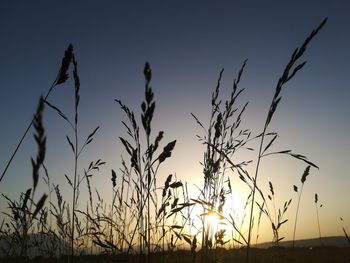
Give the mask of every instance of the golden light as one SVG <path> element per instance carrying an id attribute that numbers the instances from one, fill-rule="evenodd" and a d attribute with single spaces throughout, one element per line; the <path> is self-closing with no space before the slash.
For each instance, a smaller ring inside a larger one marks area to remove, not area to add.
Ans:
<path id="1" fill-rule="evenodd" d="M 208 236 L 213 240 L 215 239 L 215 235 L 220 231 L 224 230 L 225 232 L 227 229 L 227 225 L 225 221 L 223 216 L 214 211 L 210 211 L 205 214 L 205 223 Z"/>
<path id="2" fill-rule="evenodd" d="M 220 220 L 218 216 L 215 212 L 211 211 L 206 215 L 205 219 L 207 226 L 211 228 L 211 229 L 215 231 L 218 226 L 220 222 Z"/>

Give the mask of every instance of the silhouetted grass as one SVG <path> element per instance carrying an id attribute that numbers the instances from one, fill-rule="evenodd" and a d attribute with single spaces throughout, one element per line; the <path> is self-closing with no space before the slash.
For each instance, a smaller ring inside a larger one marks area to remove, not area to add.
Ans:
<path id="1" fill-rule="evenodd" d="M 73 141 L 67 134 L 66 138 L 74 156 L 74 171 L 72 176 L 65 175 L 66 178 L 69 185 L 72 189 L 72 203 L 70 218 L 70 235 L 69 233 L 72 262 L 74 261 L 75 245 L 74 247 L 75 237 L 75 229 L 77 229 L 79 236 L 82 236 L 82 231 L 79 220 L 76 216 L 77 205 L 78 201 L 80 184 L 85 178 L 88 187 L 90 199 L 90 203 L 92 203 L 91 190 L 89 178 L 92 176 L 91 171 L 106 163 L 99 160 L 95 163 L 92 162 L 82 178 L 78 177 L 78 167 L 79 157 L 87 145 L 92 142 L 95 134 L 99 128 L 99 126 L 92 131 L 81 146 L 79 143 L 78 124 L 79 116 L 78 111 L 80 99 L 80 79 L 78 73 L 78 64 L 73 52 L 73 48 L 70 44 L 69 51 L 64 58 L 57 82 L 59 84 L 63 83 L 68 77 L 67 71 L 71 63 L 73 68 L 74 90 L 74 119 L 72 120 L 67 117 L 58 107 L 50 103 L 46 99 L 45 103 L 51 108 L 58 113 L 61 118 L 73 129 Z M 67 231 L 68 227 L 63 229 Z M 61 225 L 60 229 L 63 230 Z"/>
<path id="2" fill-rule="evenodd" d="M 342 228 L 345 238 L 346 238 L 349 245 L 350 248 L 350 238 L 346 231 L 344 226 L 342 226 Z M 340 221 L 342 222 L 345 220 L 341 217 L 340 216 Z"/>
<path id="3" fill-rule="evenodd" d="M 48 90 L 47 94 L 45 95 L 44 100 L 48 99 L 48 98 L 50 94 L 56 86 L 57 86 L 64 83 L 68 78 L 68 74 L 67 72 L 69 68 L 70 62 L 72 58 L 73 52 L 73 46 L 70 44 L 65 52 L 64 56 L 62 60 L 61 66 L 58 73 L 56 78 L 51 85 Z M 0 182 L 1 182 L 14 158 L 18 151 L 28 132 L 32 126 L 35 120 L 35 115 L 24 132 L 24 133 L 19 141 L 8 162 L 7 162 L 3 171 L 0 178 Z"/>
<path id="4" fill-rule="evenodd" d="M 46 139 L 45 132 L 42 120 L 44 108 L 44 102 L 42 96 L 39 101 L 38 107 L 33 119 L 33 125 L 35 129 L 34 137 L 38 147 L 38 152 L 35 159 L 31 158 L 33 186 L 25 191 L 25 193 L 20 193 L 20 201 L 11 200 L 10 198 L 3 194 L 3 196 L 7 201 L 12 214 L 4 213 L 8 216 L 14 235 L 10 236 L 10 232 L 5 232 L 6 235 L 10 237 L 9 249 L 13 249 L 13 254 L 17 254 L 16 247 L 20 248 L 19 255 L 25 257 L 27 256 L 29 234 L 33 233 L 34 229 L 34 222 L 39 220 L 39 223 L 43 223 L 41 220 L 42 218 L 37 219 L 37 216 L 44 206 L 47 195 L 43 194 L 41 198 L 36 202 L 34 200 L 34 196 L 38 185 L 39 177 L 39 171 L 43 164 L 45 158 L 46 148 Z M 15 245 L 15 248 L 11 247 Z"/>
<path id="5" fill-rule="evenodd" d="M 151 82 L 153 74 L 149 62 L 145 64 L 143 72 L 145 80 L 144 95 L 139 116 L 119 99 L 115 99 L 127 118 L 122 122 L 127 134 L 119 137 L 124 156 L 118 169 L 112 169 L 109 175 L 112 194 L 106 201 L 101 196 L 99 190 L 93 187 L 93 175 L 106 163 L 100 159 L 93 161 L 80 173 L 79 156 L 93 140 L 99 126 L 89 133 L 85 140 L 81 140 L 81 132 L 79 123 L 80 81 L 77 62 L 71 44 L 66 51 L 58 75 L 45 97 L 40 100 L 37 112 L 2 174 L 1 180 L 29 129 L 33 124 L 39 153 L 32 161 L 32 171 L 33 185 L 15 201 L 3 195 L 7 199 L 11 213 L 4 212 L 5 217 L 0 224 L 0 241 L 5 240 L 6 246 L 1 245 L 8 262 L 98 262 L 248 262 L 252 260 L 256 262 L 308 262 L 313 261 L 324 262 L 328 255 L 336 262 L 347 255 L 343 250 L 328 248 L 309 250 L 295 248 L 292 254 L 290 249 L 280 247 L 281 238 L 280 229 L 287 224 L 286 214 L 293 200 L 289 199 L 281 205 L 275 200 L 276 186 L 269 182 L 269 193 L 264 193 L 258 182 L 259 171 L 262 159 L 268 156 L 286 154 L 308 165 L 301 178 L 301 187 L 293 186 L 298 195 L 293 237 L 293 249 L 303 186 L 312 167 L 319 168 L 305 156 L 288 150 L 273 151 L 273 146 L 278 138 L 277 132 L 269 132 L 269 127 L 281 100 L 283 87 L 306 63 L 300 61 L 309 43 L 326 23 L 326 18 L 293 53 L 276 85 L 275 92 L 265 120 L 263 130 L 255 135 L 248 129 L 242 127 L 244 113 L 249 103 L 239 104 L 244 89 L 239 87 L 247 61 L 244 61 L 233 83 L 229 98 L 222 98 L 220 90 L 224 70 L 220 71 L 217 83 L 211 97 L 211 105 L 207 123 L 192 115 L 204 133 L 196 137 L 204 145 L 203 164 L 203 182 L 197 197 L 190 193 L 185 182 L 178 180 L 175 173 L 167 174 L 165 181 L 159 182 L 159 168 L 173 155 L 176 139 L 163 144 L 165 133 L 161 131 L 153 132 L 153 120 L 156 102 Z M 64 175 L 73 194 L 67 198 L 61 194 L 60 186 L 53 182 L 44 164 L 46 139 L 42 118 L 44 103 L 62 117 L 71 129 L 71 135 L 66 137 L 73 159 L 72 175 Z M 74 84 L 74 116 L 71 120 L 61 109 L 49 101 L 48 97 L 55 86 L 65 83 L 71 66 Z M 260 224 L 263 214 L 270 221 L 275 248 L 270 250 L 251 249 L 251 242 L 254 220 L 257 225 L 256 244 L 258 240 Z M 249 191 L 241 218 L 235 218 L 234 212 L 227 208 L 229 200 L 233 198 L 233 179 L 231 173 L 240 179 Z M 45 205 L 46 193 L 35 203 L 35 193 L 39 184 L 41 167 L 45 173 L 44 179 L 49 193 L 50 203 Z M 244 150 L 257 152 L 257 158 L 253 176 L 248 172 L 253 160 L 237 160 L 237 153 Z M 41 256 L 34 259 L 28 258 L 28 245 L 37 247 Z M 88 198 L 85 203 L 79 204 L 81 185 L 85 181 Z M 321 235 L 318 199 L 317 193 L 315 200 L 320 241 Z M 259 208 L 258 220 L 252 219 L 255 205 Z M 198 216 L 193 213 L 195 206 L 200 206 L 202 211 Z M 210 217 L 216 217 L 217 225 L 209 223 Z M 232 227 L 232 233 L 224 229 L 223 224 Z M 195 218 L 199 218 L 200 225 L 195 225 Z M 349 238 L 343 226 L 344 234 L 350 244 Z M 238 249 L 225 250 L 229 245 Z M 20 252 L 12 247 L 18 245 Z M 54 192 L 54 202 L 50 192 Z M 255 151 L 254 143 L 259 144 Z"/>
<path id="6" fill-rule="evenodd" d="M 250 138 L 251 134 L 249 130 L 240 128 L 243 114 L 248 104 L 247 102 L 240 110 L 236 105 L 237 101 L 244 90 L 239 88 L 239 85 L 246 62 L 245 60 L 234 82 L 231 93 L 228 99 L 223 101 L 219 97 L 221 81 L 224 70 L 220 72 L 216 88 L 212 94 L 210 119 L 206 129 L 202 123 L 194 114 L 192 114 L 198 125 L 204 129 L 204 136 L 197 135 L 198 140 L 206 146 L 203 162 L 202 161 L 204 182 L 203 187 L 198 198 L 191 200 L 202 206 L 203 212 L 201 216 L 202 228 L 200 231 L 202 234 L 201 243 L 201 247 L 204 251 L 219 246 L 223 246 L 227 241 L 225 239 L 226 231 L 218 226 L 216 230 L 212 225 L 206 223 L 207 217 L 214 216 L 218 218 L 220 223 L 226 221 L 227 214 L 223 213 L 226 200 L 232 191 L 229 177 L 225 174 L 228 169 L 242 170 L 251 162 L 248 160 L 240 163 L 232 164 L 231 159 L 236 155 L 239 150 L 248 149 L 246 145 Z M 232 223 L 236 231 L 239 231 L 232 219 Z"/>
<path id="7" fill-rule="evenodd" d="M 281 76 L 278 81 L 275 89 L 275 93 L 273 97 L 261 135 L 260 143 L 253 182 L 252 201 L 251 206 L 250 219 L 248 237 L 247 262 L 249 262 L 249 255 L 251 239 L 251 235 L 253 214 L 255 199 L 255 195 L 260 164 L 262 157 L 266 156 L 271 154 L 265 154 L 266 150 L 271 146 L 276 137 L 275 137 L 264 147 L 265 137 L 266 133 L 270 123 L 282 98 L 281 92 L 285 84 L 294 77 L 297 72 L 303 68 L 306 63 L 306 61 L 300 63 L 299 61 L 306 49 L 310 41 L 316 36 L 320 29 L 324 26 L 327 21 L 326 17 L 321 23 L 305 40 L 300 47 L 295 49 Z M 299 154 L 295 154 L 290 151 L 291 150 L 282 151 L 273 153 L 272 154 L 287 154 L 293 157 L 305 162 L 314 167 L 319 168 L 311 162 L 307 160 L 305 156 Z"/>
<path id="8" fill-rule="evenodd" d="M 297 223 L 298 215 L 299 211 L 299 207 L 302 193 L 304 185 L 304 184 L 306 181 L 306 179 L 309 174 L 310 168 L 312 166 L 307 166 L 301 178 L 301 186 L 299 191 L 298 192 L 298 187 L 295 185 L 293 185 L 293 189 L 298 195 L 298 201 L 296 211 L 295 221 L 294 225 L 293 238 L 293 243 L 292 247 L 294 247 L 295 238 Z"/>
<path id="9" fill-rule="evenodd" d="M 320 223 L 319 214 L 319 208 L 322 208 L 323 206 L 323 204 L 318 205 L 318 195 L 316 192 L 315 197 L 315 202 L 316 214 L 318 227 L 318 231 L 320 243 L 321 246 L 323 246 L 321 231 Z"/>
<path id="10" fill-rule="evenodd" d="M 273 242 L 277 245 L 275 246 L 279 247 L 279 242 L 283 240 L 284 238 L 285 237 L 280 237 L 279 233 L 280 229 L 288 220 L 289 219 L 284 219 L 285 214 L 287 211 L 292 201 L 292 199 L 288 199 L 290 200 L 284 202 L 283 207 L 278 209 L 278 215 L 276 211 L 275 198 L 275 192 L 273 186 L 271 182 L 269 182 L 270 193 L 268 196 L 269 201 L 272 202 L 273 209 L 273 213 L 269 207 L 265 198 L 263 197 L 264 202 L 263 203 L 265 206 L 257 204 L 261 212 L 266 215 L 269 220 L 270 221 L 273 234 Z"/>

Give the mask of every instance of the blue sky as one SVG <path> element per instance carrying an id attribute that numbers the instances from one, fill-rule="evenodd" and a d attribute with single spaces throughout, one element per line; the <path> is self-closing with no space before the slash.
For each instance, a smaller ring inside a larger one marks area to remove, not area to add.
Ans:
<path id="1" fill-rule="evenodd" d="M 305 212 L 312 204 L 315 191 L 324 203 L 323 218 L 325 235 L 341 235 L 337 217 L 342 216 L 350 223 L 350 215 L 346 208 L 349 200 L 350 110 L 349 71 L 350 51 L 349 18 L 350 2 L 344 1 L 122 1 L 1 1 L 0 6 L 0 63 L 1 97 L 0 111 L 1 129 L 0 168 L 4 167 L 19 138 L 33 115 L 40 94 L 44 94 L 57 73 L 64 50 L 69 43 L 73 43 L 78 62 L 81 81 L 81 134 L 84 139 L 97 125 L 102 126 L 93 144 L 82 157 L 82 167 L 91 160 L 101 158 L 108 161 L 95 186 L 103 189 L 110 183 L 110 168 L 118 169 L 123 151 L 117 138 L 126 134 L 120 124 L 124 117 L 114 99 L 119 98 L 138 113 L 144 90 L 142 70 L 145 61 L 149 61 L 153 70 L 153 87 L 157 102 L 155 120 L 156 128 L 164 130 L 166 140 L 178 139 L 174 155 L 162 172 L 164 177 L 169 173 L 176 173 L 178 178 L 193 184 L 202 184 L 200 161 L 204 149 L 194 136 L 201 131 L 190 116 L 191 111 L 204 122 L 208 121 L 210 97 L 221 68 L 225 68 L 222 89 L 223 96 L 229 94 L 233 79 L 244 59 L 249 59 L 240 87 L 246 88 L 241 102 L 250 101 L 244 125 L 256 133 L 260 132 L 278 79 L 292 52 L 324 17 L 329 17 L 328 23 L 310 45 L 306 53 L 307 64 L 283 92 L 283 99 L 270 129 L 281 133 L 275 149 L 282 150 L 287 148 L 306 155 L 321 167 L 319 171 L 314 170 L 305 189 Z M 70 133 L 69 127 L 51 111 L 45 111 L 45 120 L 48 142 L 47 164 L 54 182 L 65 185 L 63 174 L 72 172 L 72 160 L 69 147 L 65 142 L 65 135 Z M 36 152 L 32 137 L 29 135 L 0 186 L 0 192 L 15 198 L 31 184 L 30 159 Z M 280 187 L 281 201 L 293 194 L 290 187 L 299 181 L 304 165 L 292 160 L 278 157 L 263 163 L 261 180 L 264 185 L 270 180 Z M 55 90 L 49 100 L 69 114 L 73 108 L 73 85 L 69 82 Z M 306 226 L 304 237 L 317 235 L 316 229 L 307 230 L 307 225 L 314 224 L 314 214 L 305 213 L 304 220 Z M 1 210 L 6 205 L 0 200 Z M 237 189 L 245 187 L 237 183 Z"/>

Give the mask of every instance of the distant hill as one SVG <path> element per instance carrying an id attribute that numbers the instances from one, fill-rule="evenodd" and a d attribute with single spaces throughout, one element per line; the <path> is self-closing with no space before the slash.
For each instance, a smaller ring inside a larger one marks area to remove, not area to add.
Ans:
<path id="1" fill-rule="evenodd" d="M 69 254 L 69 245 L 64 242 L 57 237 L 53 235 L 43 234 L 32 234 L 29 238 L 28 257 L 34 257 L 38 255 L 49 255 L 56 256 L 67 253 Z M 5 257 L 9 251 L 11 256 L 19 255 L 20 251 L 20 247 L 13 245 L 17 243 L 10 240 L 13 236 L 8 237 L 0 235 L 0 258 Z M 342 248 L 350 246 L 344 236 L 333 236 L 331 237 L 322 237 L 322 245 L 326 247 L 337 247 Z M 321 246 L 319 238 L 315 238 L 311 239 L 295 240 L 295 247 L 305 248 L 317 247 Z M 273 246 L 272 242 L 266 242 L 260 243 L 256 247 L 265 249 Z M 280 244 L 281 247 L 292 247 L 292 241 L 290 240 L 288 241 L 281 241 Z"/>
<path id="2" fill-rule="evenodd" d="M 30 257 L 34 257 L 42 254 L 56 256 L 64 252 L 69 251 L 69 246 L 63 241 L 56 236 L 52 234 L 43 234 L 37 233 L 39 234 L 30 234 L 28 237 L 28 251 L 27 255 Z M 0 258 L 9 255 L 20 255 L 20 247 L 19 240 L 16 240 L 15 236 L 13 235 L 8 236 L 0 235 Z"/>
<path id="3" fill-rule="evenodd" d="M 322 246 L 333 247 L 348 247 L 349 245 L 345 237 L 343 236 L 332 236 L 330 237 L 322 237 L 322 245 L 319 238 L 305 239 L 299 240 L 295 240 L 295 247 L 318 247 Z M 263 242 L 265 243 L 260 243 L 256 246 L 259 248 L 268 248 L 274 245 L 270 242 Z M 279 246 L 290 247 L 292 246 L 292 240 L 287 240 L 289 241 L 281 241 Z"/>

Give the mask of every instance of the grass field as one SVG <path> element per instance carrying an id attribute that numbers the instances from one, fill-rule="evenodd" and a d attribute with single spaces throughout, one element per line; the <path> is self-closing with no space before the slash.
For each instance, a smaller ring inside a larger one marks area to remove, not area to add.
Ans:
<path id="1" fill-rule="evenodd" d="M 77 62 L 72 45 L 66 49 L 57 77 L 45 96 L 41 96 L 35 116 L 23 136 L 33 127 L 35 141 L 38 148 L 37 155 L 31 159 L 33 184 L 25 191 L 18 193 L 18 199 L 14 200 L 2 194 L 8 205 L 8 210 L 3 211 L 4 218 L 0 224 L 0 248 L 3 262 L 209 262 L 349 262 L 350 249 L 324 246 L 298 248 L 296 237 L 296 231 L 298 226 L 299 206 L 302 201 L 302 192 L 308 176 L 319 167 L 305 156 L 290 150 L 272 151 L 272 146 L 278 139 L 278 133 L 270 130 L 270 123 L 276 113 L 281 100 L 285 84 L 297 75 L 306 63 L 302 58 L 309 44 L 327 22 L 326 18 L 301 44 L 292 54 L 276 84 L 275 91 L 261 132 L 255 134 L 248 129 L 240 128 L 248 103 L 238 104 L 244 91 L 239 87 L 247 61 L 244 61 L 234 81 L 229 98 L 222 98 L 220 92 L 223 69 L 220 74 L 211 98 L 210 114 L 207 122 L 203 122 L 193 114 L 194 121 L 202 128 L 203 134 L 198 136 L 199 142 L 205 146 L 202 163 L 203 171 L 203 182 L 198 182 L 201 186 L 198 197 L 190 193 L 186 182 L 177 178 L 175 174 L 169 174 L 163 182 L 157 181 L 159 172 L 172 156 L 177 140 L 164 141 L 166 137 L 163 131 L 154 132 L 153 118 L 156 107 L 155 97 L 151 84 L 153 77 L 150 64 L 145 62 L 144 71 L 145 87 L 140 117 L 119 99 L 114 100 L 126 116 L 122 124 L 127 134 L 119 137 L 120 145 L 126 152 L 119 167 L 110 171 L 110 188 L 112 194 L 109 200 L 104 200 L 99 194 L 105 189 L 96 189 L 92 183 L 95 176 L 106 163 L 98 157 L 81 170 L 81 154 L 89 150 L 100 127 L 92 128 L 88 136 L 83 138 L 80 123 L 80 81 Z M 65 136 L 72 156 L 72 174 L 64 176 L 71 195 L 62 195 L 61 186 L 53 182 L 45 163 L 46 151 L 46 134 L 43 116 L 47 110 L 56 112 L 61 120 L 70 128 L 70 135 Z M 268 192 L 257 182 L 260 175 L 260 165 L 264 158 L 273 155 L 283 155 L 297 160 L 305 166 L 299 185 L 292 186 L 297 196 L 295 218 L 285 218 L 291 209 L 292 197 L 279 204 L 276 200 L 278 186 L 269 181 Z M 71 113 L 66 115 L 49 96 L 59 85 L 64 85 L 69 77 L 68 72 L 72 72 L 74 87 L 74 103 Z M 241 219 L 227 208 L 227 202 L 234 197 L 229 173 L 235 174 L 244 184 L 249 192 Z M 262 249 L 253 247 L 258 240 L 261 217 L 268 220 L 273 235 L 272 248 Z M 282 230 L 288 221 L 293 223 L 293 238 L 291 247 L 283 247 Z M 315 222 L 318 226 L 320 243 L 322 241 L 319 209 L 323 206 L 319 202 L 319 196 L 315 193 Z M 256 160 L 235 161 L 236 153 L 247 149 L 255 154 Z M 88 200 L 81 200 L 81 191 L 87 191 Z M 350 241 L 344 226 L 344 240 Z M 7 164 L 1 178 L 5 175 L 12 158 Z M 21 139 L 13 157 L 21 144 Z"/>

